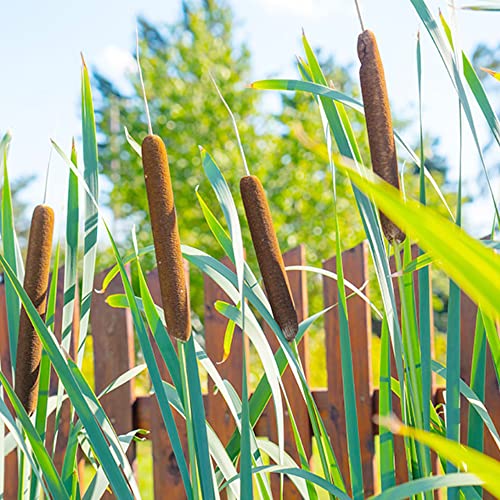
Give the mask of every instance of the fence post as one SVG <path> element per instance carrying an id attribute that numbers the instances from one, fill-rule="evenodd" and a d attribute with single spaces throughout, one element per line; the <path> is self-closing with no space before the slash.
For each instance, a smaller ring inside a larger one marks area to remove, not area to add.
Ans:
<path id="1" fill-rule="evenodd" d="M 369 305 L 358 296 L 354 296 L 348 299 L 347 304 L 354 371 L 354 379 L 357 397 L 358 424 L 363 472 L 364 495 L 374 494 L 374 441 L 372 420 L 371 339 L 371 313 Z M 336 307 L 325 314 L 325 335 L 328 383 L 327 394 L 329 413 L 328 428 L 330 436 L 343 478 L 350 492 L 349 460 L 348 459 L 341 363 L 340 338 L 338 308 Z M 368 281 L 368 251 L 366 242 L 363 242 L 342 254 L 344 277 L 359 289 Z M 338 302 L 338 286 L 335 280 L 325 277 L 323 279 L 325 308 Z M 324 269 L 336 273 L 336 256 L 323 263 Z M 346 288 L 346 295 L 353 293 Z"/>
<path id="2" fill-rule="evenodd" d="M 186 498 L 185 490 L 181 478 L 177 463 L 160 410 L 156 397 L 150 395 L 150 415 L 151 421 L 150 436 L 152 443 L 154 496 L 155 500 L 171 498 L 179 499 Z M 157 267 L 147 275 L 147 284 L 155 304 L 162 305 Z M 175 420 L 183 450 L 187 451 L 187 438 L 185 420 L 173 410 Z M 163 380 L 171 382 L 170 374 L 155 342 L 152 342 L 155 357 Z M 184 260 L 184 268 L 189 291 L 189 270 L 188 263 Z M 172 340 L 175 347 L 176 341 Z"/>
<path id="3" fill-rule="evenodd" d="M 110 295 L 124 292 L 119 273 L 110 283 L 105 293 L 101 294 L 94 294 L 92 301 L 91 327 L 93 344 L 95 379 L 95 392 L 99 393 L 118 376 L 122 374 L 134 366 L 135 362 L 134 332 L 131 311 L 127 308 L 121 309 L 111 307 L 104 301 Z M 130 432 L 133 428 L 133 405 L 135 397 L 133 379 L 103 397 L 101 401 L 103 407 L 118 435 Z M 134 471 L 136 466 L 135 443 L 131 443 L 127 455 Z M 94 289 L 101 289 L 103 280 L 110 269 L 107 269 L 98 274 L 94 281 Z M 105 497 L 111 498 L 110 494 L 106 492 Z"/>
<path id="4" fill-rule="evenodd" d="M 58 471 L 61 473 L 69 435 L 70 423 L 70 400 L 63 401 L 61 409 L 61 415 L 58 430 L 58 436 L 54 456 L 54 463 Z M 64 267 L 60 267 L 58 271 L 58 276 L 56 300 L 56 308 L 54 320 L 54 333 L 58 341 L 61 342 L 62 336 L 62 313 L 64 305 Z M 69 353 L 74 361 L 76 358 L 76 346 L 78 345 L 79 333 L 79 312 L 78 287 L 77 287 L 71 334 L 70 349 Z M 47 447 L 50 451 L 53 446 L 55 417 L 54 412 L 49 418 L 47 426 Z M 51 395 L 57 394 L 58 380 L 57 374 L 52 366 L 51 371 L 49 391 Z M 83 461 L 80 460 L 78 464 L 79 474 L 83 474 Z M 52 274 L 50 279 L 52 281 Z"/>
<path id="5" fill-rule="evenodd" d="M 462 291 L 460 301 L 460 345 L 460 349 L 461 353 L 460 358 L 460 377 L 470 386 L 470 372 L 472 360 L 477 312 L 477 307 L 473 301 Z M 469 406 L 466 399 L 461 395 L 460 426 L 460 440 L 463 444 L 467 443 L 468 410 Z"/>
<path id="6" fill-rule="evenodd" d="M 10 345 L 8 332 L 8 328 L 6 304 L 4 275 L 0 273 L 0 359 L 2 372 L 11 384 L 13 383 L 12 376 L 12 368 L 10 354 Z M 5 500 L 17 499 L 18 476 L 17 455 L 15 450 L 5 457 L 4 470 L 4 496 Z M 9 408 L 11 408 L 8 398 L 5 398 Z M 4 426 L 5 431 L 8 430 Z"/>
<path id="7" fill-rule="evenodd" d="M 282 379 L 289 401 L 307 456 L 311 457 L 311 433 L 307 408 L 295 379 L 290 369 L 288 367 L 283 374 Z M 307 280 L 305 271 L 288 271 L 287 273 L 299 323 L 307 317 L 308 310 Z M 288 416 L 286 405 L 284 411 L 285 420 L 284 427 L 285 451 L 291 455 L 294 460 L 299 463 L 299 457 L 297 452 L 293 433 Z M 285 266 L 305 265 L 305 247 L 301 245 L 283 254 Z M 268 437 L 276 443 L 278 438 L 275 417 L 274 404 L 268 404 Z M 308 352 L 308 336 L 306 333 L 298 346 L 301 361 L 307 380 L 309 359 Z M 300 499 L 301 495 L 287 476 L 285 476 L 283 494 L 285 499 Z M 278 348 L 279 342 L 274 332 L 265 324 L 264 329 L 269 343 L 274 353 Z M 279 498 L 280 490 L 280 477 L 275 474 L 271 474 L 271 485 L 273 498 Z"/>
<path id="8" fill-rule="evenodd" d="M 406 450 L 404 440 L 401 436 L 393 435 L 394 451 L 394 459 L 396 484 L 401 484 L 408 481 L 408 472 L 406 458 Z M 400 297 L 397 277 L 392 279 L 393 284 L 396 306 L 399 322 L 401 325 L 401 299 Z M 392 394 L 392 411 L 397 415 L 399 419 L 402 419 L 401 406 L 401 401 L 396 395 Z M 391 376 L 398 379 L 393 349 L 391 347 L 390 352 Z M 396 271 L 396 262 L 394 256 L 391 256 L 389 260 L 391 274 Z M 415 285 L 416 296 L 418 299 L 418 285 Z M 414 244 L 412 247 L 412 258 L 414 253 L 413 250 L 418 249 Z M 417 312 L 419 308 L 418 303 L 416 304 Z M 401 253 L 402 260 L 402 252 Z"/>
<path id="9" fill-rule="evenodd" d="M 215 363 L 223 359 L 223 346 L 225 333 L 228 320 L 215 310 L 215 302 L 219 300 L 228 302 L 232 302 L 219 286 L 208 276 L 204 274 L 204 316 L 205 338 L 205 350 L 208 357 Z M 209 376 L 207 383 L 208 387 L 206 416 L 223 445 L 227 444 L 235 428 L 235 424 L 222 396 L 214 393 L 215 385 Z M 240 329 L 236 327 L 234 333 L 229 358 L 223 363 L 216 366 L 220 376 L 230 382 L 240 397 L 242 392 L 242 361 L 243 347 L 248 351 L 248 339 L 244 338 Z M 227 256 L 220 261 L 234 272 L 234 267 Z M 247 374 L 248 376 L 248 366 L 246 366 Z"/>
<path id="10" fill-rule="evenodd" d="M 403 437 L 398 436 L 394 436 L 395 467 L 396 477 L 396 483 L 400 484 L 408 481 L 408 475 L 405 446 Z M 412 273 L 414 288 L 415 304 L 417 319 L 419 322 L 419 294 L 418 271 Z M 397 277 L 393 277 L 393 282 L 396 304 L 396 308 L 400 324 L 401 324 L 401 301 Z M 400 400 L 397 396 L 393 395 L 392 401 L 394 413 L 401 419 L 401 407 Z M 431 374 L 431 398 L 435 398 L 436 388 L 436 379 L 434 373 Z M 391 375 L 397 379 L 396 367 L 393 352 L 391 348 Z M 419 247 L 415 244 L 411 244 L 411 258 L 414 259 L 419 255 Z M 431 322 L 431 358 L 434 358 L 434 335 L 433 322 Z M 393 274 L 396 270 L 396 264 L 394 256 L 390 256 L 390 270 Z M 439 462 L 436 457 L 432 454 L 433 469 L 436 473 Z M 429 281 L 429 291 L 431 298 L 430 303 L 432 308 L 432 285 Z M 401 253 L 401 261 L 403 261 L 403 250 Z"/>
<path id="11" fill-rule="evenodd" d="M 467 384 L 470 384 L 470 375 L 474 342 L 477 313 L 477 305 L 462 291 L 461 296 L 461 377 Z M 493 362 L 490 348 L 486 340 L 486 352 L 485 385 L 484 387 L 485 393 L 484 403 L 497 429 L 500 427 L 500 391 Z M 461 443 L 467 444 L 468 411 L 470 407 L 466 399 L 462 395 L 461 400 Z M 483 426 L 484 438 L 484 453 L 495 459 L 500 460 L 500 453 L 493 439 L 487 430 Z M 487 492 L 484 492 L 484 499 L 492 499 L 495 498 Z"/>

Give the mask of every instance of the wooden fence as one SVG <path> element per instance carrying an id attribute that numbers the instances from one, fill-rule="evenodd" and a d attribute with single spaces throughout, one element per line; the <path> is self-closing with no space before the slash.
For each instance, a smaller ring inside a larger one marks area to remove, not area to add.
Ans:
<path id="1" fill-rule="evenodd" d="M 132 381 L 102 398 L 102 403 L 118 433 L 125 433 L 135 428 L 149 429 L 152 443 L 154 498 L 184 498 L 184 492 L 177 466 L 155 398 L 136 395 Z M 358 409 L 358 419 L 366 496 L 373 493 L 377 483 L 374 457 L 375 439 L 378 430 L 372 419 L 378 409 L 378 389 L 374 388 L 372 377 L 372 363 L 379 363 L 378 359 L 372 359 L 372 318 L 369 306 L 356 295 L 348 299 L 348 308 Z M 111 308 L 104 302 L 108 295 L 124 291 L 117 276 L 104 294 L 94 294 L 91 314 L 96 394 L 119 375 L 135 365 L 134 331 L 129 310 Z M 327 387 L 313 390 L 313 395 L 329 432 L 344 478 L 349 481 L 340 355 L 338 311 L 334 307 L 324 317 L 327 376 Z M 228 299 L 212 279 L 204 278 L 204 323 L 207 354 L 215 361 L 222 359 L 222 346 L 227 321 L 215 310 L 214 302 Z M 235 428 L 221 395 L 214 394 L 212 382 L 208 380 L 208 392 L 204 396 L 207 418 L 225 445 Z M 476 312 L 476 306 L 463 294 L 461 304 L 462 324 L 461 371 L 464 381 L 469 381 Z M 311 431 L 306 408 L 291 373 L 287 370 L 282 377 L 308 457 L 312 454 Z M 342 254 L 345 278 L 358 287 L 364 286 L 368 279 L 368 247 L 364 242 Z M 235 334 L 230 358 L 218 367 L 221 376 L 229 381 L 241 395 L 241 350 L 249 347 L 240 335 Z M 300 322 L 308 316 L 308 299 L 306 273 L 302 271 L 289 271 L 289 279 Z M 500 396 L 489 351 L 486 375 L 486 405 L 496 425 L 500 428 Z M 4 373 L 11 374 L 6 323 L 4 285 L 0 289 L 0 357 Z M 254 428 L 256 435 L 277 439 L 272 407 L 270 403 Z M 5 473 L 5 499 L 16 498 L 16 458 L 13 452 L 7 459 Z M 407 480 L 403 439 L 395 438 L 395 463 L 398 484 Z M 61 468 L 69 424 L 67 415 L 61 424 L 55 456 L 56 467 Z M 324 307 L 337 303 L 337 282 L 327 277 L 323 279 Z M 284 254 L 285 265 L 306 265 L 304 246 L 300 246 Z M 310 360 L 307 334 L 298 349 L 308 377 Z M 155 269 L 148 276 L 148 282 L 155 302 L 160 303 L 158 277 Z M 288 422 L 285 427 L 285 443 L 288 452 L 297 459 L 292 432 Z M 492 456 L 499 456 L 493 441 L 488 434 L 485 438 L 485 451 Z M 285 498 L 299 498 L 298 491 L 285 479 Z M 443 401 L 443 389 L 433 381 L 433 396 L 436 402 Z M 177 420 L 183 445 L 187 451 L 185 428 L 180 416 Z M 59 306 L 55 320 L 56 334 L 60 336 L 62 310 Z M 323 262 L 325 270 L 336 271 L 335 257 Z M 159 353 L 155 351 L 164 378 L 168 380 L 168 373 Z M 62 271 L 58 285 L 58 305 L 63 303 Z M 133 443 L 128 453 L 132 465 L 136 467 L 136 451 Z M 96 276 L 95 289 L 101 288 L 105 271 Z M 272 478 L 273 493 L 279 493 L 279 480 L 277 476 Z M 272 349 L 278 346 L 275 336 L 266 330 Z M 78 321 L 74 320 L 73 345 L 78 337 Z M 468 412 L 467 404 L 464 399 L 462 412 L 464 423 Z M 55 375 L 51 380 L 51 392 L 56 388 Z"/>

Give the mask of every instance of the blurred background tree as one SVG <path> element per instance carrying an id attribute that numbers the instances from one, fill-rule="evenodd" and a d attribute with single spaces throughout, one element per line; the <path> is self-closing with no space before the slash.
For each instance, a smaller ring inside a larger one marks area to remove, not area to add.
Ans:
<path id="1" fill-rule="evenodd" d="M 240 210 L 239 179 L 243 174 L 243 166 L 229 117 L 209 78 L 211 71 L 236 118 L 251 172 L 260 177 L 266 190 L 282 251 L 302 243 L 306 244 L 308 263 L 321 266 L 321 261 L 331 256 L 335 247 L 332 214 L 332 182 L 318 107 L 309 95 L 291 93 L 273 94 L 281 102 L 274 113 L 264 113 L 262 103 L 263 93 L 246 89 L 245 85 L 252 80 L 250 51 L 245 44 L 236 42 L 234 15 L 225 0 L 183 1 L 183 17 L 172 24 L 154 24 L 141 17 L 138 22 L 141 63 L 154 131 L 164 139 L 168 151 L 182 241 L 217 256 L 221 254 L 205 223 L 194 192 L 196 186 L 218 216 L 222 217 L 202 169 L 198 145 L 202 145 L 215 159 L 227 179 Z M 138 73 L 127 74 L 131 91 L 125 94 L 100 73 L 94 72 L 99 97 L 96 109 L 102 172 L 111 182 L 109 201 L 116 223 L 116 234 L 126 241 L 132 220 L 136 225 L 140 245 L 152 242 L 141 163 L 139 158 L 125 140 L 124 126 L 139 143 L 147 132 L 146 121 Z M 342 244 L 347 249 L 362 240 L 363 232 L 350 187 L 342 176 L 338 178 L 338 189 Z M 336 64 L 334 58 L 318 51 L 320 61 L 328 80 L 339 90 L 359 98 L 357 70 Z M 447 167 L 446 162 L 436 154 L 436 139 L 426 138 L 427 164 L 437 176 L 438 184 L 442 186 Z M 365 162 L 370 165 L 364 122 L 354 111 L 348 110 Z M 194 310 L 201 316 L 203 311 L 201 277 L 193 275 L 192 296 Z M 405 179 L 407 193 L 417 193 L 418 177 L 407 164 Z M 249 261 L 255 262 L 247 228 L 242 224 Z M 403 132 L 408 122 L 395 116 L 395 125 Z M 321 304 L 321 293 L 315 293 L 312 307 L 316 310 Z M 438 204 L 433 192 L 429 191 L 431 203 Z M 319 291 L 317 279 L 310 284 Z"/>

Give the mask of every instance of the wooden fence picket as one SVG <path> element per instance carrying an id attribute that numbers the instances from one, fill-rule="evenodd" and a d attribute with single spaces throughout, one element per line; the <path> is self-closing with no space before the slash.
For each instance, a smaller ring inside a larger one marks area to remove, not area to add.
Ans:
<path id="1" fill-rule="evenodd" d="M 290 369 L 288 367 L 283 374 L 282 380 L 307 456 L 311 458 L 311 433 L 307 408 L 295 379 Z M 287 271 L 293 299 L 299 323 L 308 317 L 308 309 L 307 278 L 306 271 Z M 284 428 L 285 451 L 298 463 L 300 463 L 292 428 L 289 420 L 286 406 L 284 406 L 285 421 Z M 285 266 L 305 266 L 305 247 L 301 245 L 283 254 Z M 307 332 L 298 346 L 299 355 L 307 379 L 309 371 L 308 335 Z M 272 441 L 277 443 L 278 439 L 273 402 L 268 404 L 268 429 L 267 434 Z M 300 494 L 288 477 L 285 475 L 283 492 L 284 498 L 291 499 L 301 498 Z M 264 331 L 274 353 L 279 346 L 279 342 L 275 334 L 268 325 L 264 323 Z M 271 477 L 271 485 L 273 498 L 279 498 L 280 488 L 280 477 L 274 473 Z"/>
<path id="2" fill-rule="evenodd" d="M 154 499 L 186 498 L 179 471 L 155 397 L 148 395 L 136 397 L 132 380 L 102 398 L 103 407 L 119 435 L 138 428 L 149 429 L 152 444 Z M 372 312 L 369 305 L 347 288 L 350 335 L 353 361 L 365 496 L 373 494 L 375 489 L 374 456 L 374 437 L 378 430 L 371 418 L 378 412 L 378 390 L 372 386 Z M 129 309 L 114 309 L 104 302 L 109 295 L 124 292 L 118 275 L 110 284 L 105 294 L 93 294 L 91 329 L 95 370 L 95 392 L 99 392 L 113 380 L 136 364 L 132 318 Z M 349 466 L 342 381 L 338 307 L 325 313 L 325 336 L 328 384 L 326 388 L 311 390 L 319 411 L 326 424 L 344 478 L 350 490 Z M 223 343 L 228 321 L 214 309 L 216 300 L 229 301 L 228 297 L 213 280 L 204 275 L 204 320 L 206 353 L 216 365 L 220 375 L 232 384 L 237 393 L 241 395 L 243 349 L 249 350 L 248 340 L 236 327 L 229 357 L 223 364 L 217 364 L 223 358 Z M 236 427 L 221 395 L 216 393 L 212 380 L 208 378 L 208 393 L 203 396 L 207 418 L 224 445 Z M 469 383 L 477 308 L 466 295 L 461 295 L 461 377 Z M 312 435 L 306 406 L 293 376 L 288 368 L 282 379 L 307 455 L 311 457 Z M 368 282 L 368 244 L 364 242 L 342 254 L 344 278 L 360 289 Z M 500 392 L 490 350 L 486 348 L 485 404 L 496 426 L 500 429 Z M 308 291 L 305 271 L 292 270 L 288 274 L 299 322 L 308 316 Z M 11 380 L 11 374 L 4 283 L 0 280 L 0 359 L 2 371 Z M 17 499 L 17 457 L 14 451 L 6 457 L 4 472 L 4 500 Z M 271 401 L 265 409 L 255 427 L 255 434 L 277 441 L 274 409 Z M 57 468 L 61 467 L 69 426 L 68 405 L 63 411 L 54 459 Z M 404 443 L 400 437 L 395 437 L 396 483 L 407 481 L 407 470 Z M 335 280 L 323 276 L 323 295 L 325 307 L 337 304 L 338 287 Z M 63 270 L 59 272 L 55 333 L 60 340 L 63 302 Z M 284 254 L 285 265 L 305 265 L 305 251 L 302 245 Z M 289 422 L 285 417 L 285 450 L 298 461 L 295 443 Z M 157 270 L 153 270 L 146 278 L 155 303 L 161 305 Z M 307 378 L 309 358 L 307 334 L 299 345 L 299 355 Z M 183 448 L 187 455 L 187 439 L 184 419 L 173 412 Z M 500 460 L 500 453 L 486 430 L 483 448 L 490 455 Z M 171 381 L 168 371 L 154 341 L 153 348 L 163 380 Z M 468 402 L 462 398 L 462 442 L 466 443 Z M 438 387 L 433 376 L 431 389 L 435 404 L 444 401 L 444 387 Z M 76 307 L 72 333 L 71 356 L 77 343 L 79 311 Z M 294 486 L 284 478 L 284 497 L 293 499 L 300 497 Z M 276 337 L 265 324 L 264 330 L 273 351 L 279 346 Z M 274 498 L 279 494 L 280 480 L 278 475 L 271 475 L 271 487 Z M 324 269 L 336 273 L 336 259 L 332 258 L 323 263 Z M 136 465 L 136 449 L 133 443 L 127 454 L 134 469 Z M 401 314 L 399 291 L 394 277 L 397 314 Z M 100 289 L 107 270 L 96 276 L 95 288 Z M 54 373 L 51 378 L 51 392 L 55 393 L 57 380 Z M 416 296 L 418 298 L 418 272 L 413 273 Z M 398 397 L 393 398 L 393 409 L 400 414 Z M 53 427 L 48 423 L 48 448 Z M 232 264 L 226 257 L 222 263 L 233 270 Z M 416 257 L 419 248 L 413 245 L 412 258 Z M 392 273 L 396 270 L 392 258 L 390 264 Z M 393 358 L 391 375 L 396 376 Z M 189 282 L 189 271 L 186 263 L 186 278 Z M 249 373 L 249 365 L 243 368 Z M 416 304 L 418 321 L 418 299 Z"/>
<path id="3" fill-rule="evenodd" d="M 2 372 L 6 377 L 11 385 L 13 384 L 12 373 L 12 368 L 10 352 L 10 345 L 8 331 L 8 320 L 7 316 L 5 288 L 4 276 L 2 273 L 0 277 L 0 366 Z M 8 500 L 17 498 L 18 468 L 16 450 L 5 457 L 4 470 L 4 498 Z M 8 408 L 12 410 L 10 403 L 5 397 Z"/>
<path id="4" fill-rule="evenodd" d="M 214 308 L 217 300 L 233 303 L 223 291 L 212 279 L 204 274 L 204 303 L 205 349 L 208 356 L 215 364 L 223 360 L 223 344 L 228 320 Z M 235 428 L 233 420 L 221 394 L 214 394 L 214 384 L 209 376 L 207 383 L 208 387 L 206 412 L 207 418 L 223 445 L 227 444 Z M 240 328 L 236 327 L 233 336 L 230 354 L 225 362 L 217 365 L 220 376 L 230 382 L 240 397 L 242 392 L 242 361 L 243 347 L 248 351 L 248 340 L 242 336 Z M 230 269 L 234 271 L 234 267 L 226 256 L 221 262 Z M 248 376 L 248 366 L 246 366 L 247 374 Z"/>
<path id="5" fill-rule="evenodd" d="M 104 302 L 108 296 L 119 293 L 124 293 L 120 275 L 117 275 L 110 283 L 105 293 L 101 294 L 94 293 L 92 299 L 92 313 L 90 318 L 93 344 L 95 388 L 96 395 L 107 387 L 117 377 L 133 367 L 135 363 L 134 331 L 131 313 L 129 309 L 113 308 Z M 135 397 L 133 380 L 132 380 L 102 397 L 101 402 L 104 409 L 116 431 L 118 435 L 130 432 L 133 428 L 133 406 Z M 136 456 L 135 443 L 131 442 L 127 455 L 134 471 L 136 467 Z M 94 281 L 94 289 L 101 290 L 103 280 L 109 269 L 98 274 Z M 113 498 L 107 492 L 103 498 Z"/>
<path id="6" fill-rule="evenodd" d="M 181 499 L 186 498 L 184 487 L 181 479 L 177 462 L 168 435 L 156 398 L 151 398 L 150 411 L 150 438 L 152 443 L 154 499 L 176 498 Z M 159 282 L 158 272 L 156 268 L 147 275 L 147 283 L 155 304 L 162 305 Z M 184 419 L 174 411 L 174 418 L 179 434 L 183 450 L 187 451 L 187 433 Z M 168 382 L 172 381 L 165 363 L 155 342 L 152 342 L 155 357 L 159 367 L 162 379 Z M 186 281 L 189 289 L 189 266 L 184 262 Z"/>
<path id="7" fill-rule="evenodd" d="M 371 311 L 369 305 L 355 294 L 347 300 L 347 308 L 350 332 L 355 385 L 357 397 L 358 424 L 365 491 L 366 496 L 374 493 L 374 441 L 372 419 L 372 398 L 373 392 L 371 370 L 371 344 L 372 338 Z M 328 383 L 327 389 L 329 410 L 328 429 L 342 474 L 350 492 L 349 464 L 347 444 L 343 390 L 338 308 L 336 307 L 325 314 L 325 334 Z M 358 288 L 366 287 L 368 279 L 368 250 L 366 242 L 342 253 L 344 278 Z M 323 283 L 325 308 L 338 303 L 338 290 L 337 281 L 324 276 Z M 323 268 L 336 274 L 336 256 L 323 263 Z M 353 295 L 346 286 L 346 295 Z"/>
<path id="8" fill-rule="evenodd" d="M 470 384 L 470 375 L 472 360 L 477 313 L 477 305 L 462 291 L 460 304 L 461 310 L 461 378 L 468 384 Z M 486 340 L 486 357 L 484 395 L 485 393 L 484 403 L 497 429 L 500 428 L 500 391 L 490 349 Z M 462 395 L 461 400 L 461 442 L 466 445 L 468 438 L 467 433 L 468 416 L 470 405 Z M 500 451 L 488 431 L 484 428 L 484 452 L 495 459 L 500 460 Z M 487 492 L 484 492 L 484 498 L 488 500 L 495 498 Z M 498 331 L 500 335 L 500 329 Z"/>
<path id="9" fill-rule="evenodd" d="M 70 423 L 70 400 L 65 400 L 62 405 L 60 421 L 58 426 L 57 441 L 54 453 L 54 463 L 58 471 L 62 472 L 63 461 L 69 435 Z M 56 304 L 57 304 L 54 321 L 54 333 L 59 342 L 62 336 L 62 314 L 64 302 L 64 267 L 60 267 L 58 273 Z M 73 324 L 71 332 L 70 349 L 69 353 L 74 361 L 76 358 L 76 349 L 78 344 L 79 332 L 79 305 L 77 296 L 76 298 L 73 317 Z M 53 445 L 55 416 L 53 413 L 49 418 L 47 425 L 47 445 L 48 449 L 52 449 Z M 49 395 L 57 395 L 58 378 L 53 367 L 51 371 Z M 83 462 L 79 461 L 80 475 L 82 472 Z"/>

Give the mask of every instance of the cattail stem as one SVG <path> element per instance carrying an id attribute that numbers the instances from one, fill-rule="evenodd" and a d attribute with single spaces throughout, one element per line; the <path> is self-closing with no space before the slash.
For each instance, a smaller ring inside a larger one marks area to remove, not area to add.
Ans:
<path id="1" fill-rule="evenodd" d="M 168 333 L 179 340 L 185 341 L 190 337 L 191 331 L 189 297 L 187 288 L 182 256 L 171 180 L 166 149 L 161 138 L 155 135 L 147 135 L 142 144 L 142 157 L 144 172 L 158 272 L 162 302 Z"/>
<path id="2" fill-rule="evenodd" d="M 148 126 L 148 134 L 151 135 L 153 134 L 151 119 L 149 109 L 143 77 L 142 72 L 140 61 L 139 38 L 138 30 L 136 25 L 136 59 L 140 80 L 141 87 L 142 91 L 146 114 Z"/>
<path id="3" fill-rule="evenodd" d="M 384 72 L 375 36 L 371 31 L 365 30 L 358 37 L 358 55 L 361 63 L 360 72 L 360 78 L 372 164 L 374 172 L 397 189 L 400 189 L 397 159 L 390 108 Z M 380 212 L 380 217 L 383 231 L 389 242 L 401 242 L 405 239 L 405 235 L 384 213 Z"/>
<path id="4" fill-rule="evenodd" d="M 358 0 L 354 0 L 357 13 L 358 19 L 360 23 L 361 29 L 363 31 L 365 31 L 363 20 L 362 18 L 360 6 Z"/>
<path id="5" fill-rule="evenodd" d="M 289 341 L 294 339 L 298 331 L 298 321 L 282 256 L 272 220 L 264 189 L 259 179 L 255 176 L 243 176 L 240 182 L 240 189 L 255 251 L 273 314 L 285 337 Z"/>
<path id="6" fill-rule="evenodd" d="M 25 271 L 24 288 L 26 292 L 39 314 L 43 317 L 46 311 L 46 297 L 48 288 L 54 221 L 54 213 L 51 207 L 44 205 L 38 205 L 34 210 L 30 229 Z M 28 414 L 32 414 L 37 405 L 38 395 L 39 373 L 42 351 L 42 344 L 24 308 L 21 311 L 16 362 L 15 381 L 15 391 Z"/>

